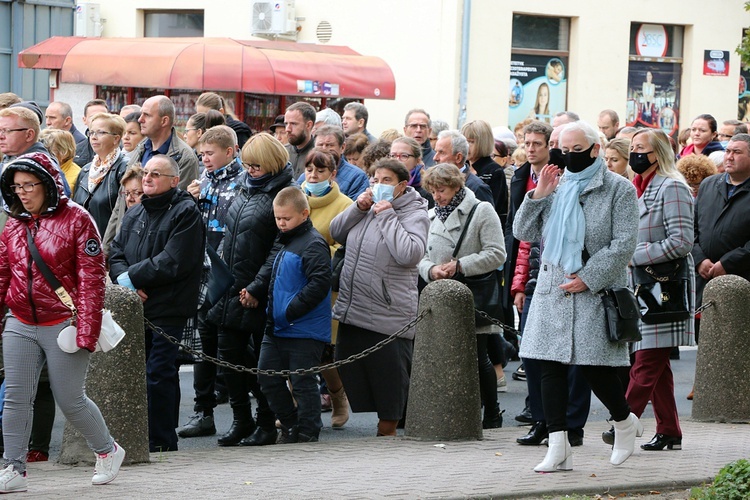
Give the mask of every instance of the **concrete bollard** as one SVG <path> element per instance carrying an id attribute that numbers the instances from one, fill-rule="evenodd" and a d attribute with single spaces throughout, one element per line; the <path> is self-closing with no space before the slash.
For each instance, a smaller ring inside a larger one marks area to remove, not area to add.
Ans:
<path id="1" fill-rule="evenodd" d="M 750 307 L 750 282 L 741 277 L 733 275 L 727 275 L 713 279 L 707 283 L 703 296 L 703 303 L 713 302 L 713 306 L 706 309 L 702 314 L 700 333 L 700 344 L 697 355 L 694 396 L 692 414 L 693 419 L 701 421 L 735 422 L 750 422 L 750 356 Z"/>
<path id="2" fill-rule="evenodd" d="M 116 348 L 107 353 L 100 352 L 92 354 L 86 380 L 86 394 L 97 404 L 103 415 L 111 434 L 127 451 L 124 464 L 149 463 L 149 452 L 145 360 L 145 340 L 142 302 L 136 294 L 120 286 L 107 284 L 104 308 L 111 309 L 114 318 L 127 334 Z M 95 460 L 94 454 L 88 447 L 84 438 L 66 421 L 63 437 L 59 462 L 65 464 L 93 464 Z"/>
<path id="3" fill-rule="evenodd" d="M 482 440 L 482 431 L 473 296 L 466 286 L 456 281 L 446 279 L 431 283 L 422 292 L 419 308 L 420 312 L 426 309 L 431 311 L 417 326 L 406 419 L 405 436 L 423 440 Z"/>

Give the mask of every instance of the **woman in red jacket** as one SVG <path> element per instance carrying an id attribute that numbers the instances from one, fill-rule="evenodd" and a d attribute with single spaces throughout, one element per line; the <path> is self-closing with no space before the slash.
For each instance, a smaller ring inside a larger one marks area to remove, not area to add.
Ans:
<path id="1" fill-rule="evenodd" d="M 0 478 L 0 494 L 27 490 L 26 459 L 34 395 L 42 365 L 47 363 L 51 387 L 55 400 L 68 420 L 85 438 L 89 446 L 96 454 L 96 467 L 92 482 L 96 485 L 109 483 L 116 477 L 126 452 L 114 441 L 96 404 L 85 396 L 84 383 L 90 355 L 95 349 L 100 334 L 105 285 L 105 268 L 99 235 L 93 220 L 87 212 L 64 196 L 59 171 L 48 155 L 38 153 L 21 156 L 6 166 L 0 178 L 0 190 L 9 219 L 0 239 L 0 308 L 7 306 L 10 312 L 2 335 L 6 385 L 3 420 L 4 455 Z M 71 311 L 60 300 L 31 257 L 27 237 L 32 237 L 41 257 L 71 297 L 77 309 L 76 352 L 66 353 L 58 346 L 57 337 L 61 330 L 71 324 Z"/>

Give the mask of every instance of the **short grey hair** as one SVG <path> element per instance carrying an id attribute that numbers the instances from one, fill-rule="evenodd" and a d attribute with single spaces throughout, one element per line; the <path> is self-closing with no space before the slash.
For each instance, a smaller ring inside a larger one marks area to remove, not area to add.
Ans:
<path id="1" fill-rule="evenodd" d="M 433 121 L 432 122 L 432 130 L 433 132 L 436 136 L 440 134 L 440 132 L 447 130 L 450 128 L 448 123 L 442 120 L 435 120 Z"/>
<path id="2" fill-rule="evenodd" d="M 342 127 L 342 123 L 341 118 L 332 108 L 326 108 L 316 113 L 315 123 L 323 122 L 327 125 Z"/>
<path id="3" fill-rule="evenodd" d="M 67 103 L 59 101 L 55 101 L 51 103 L 50 102 L 50 107 L 53 104 L 57 104 L 59 107 L 60 113 L 63 118 L 68 118 L 68 117 L 72 118 L 73 114 L 71 106 Z"/>
<path id="4" fill-rule="evenodd" d="M 176 160 L 168 155 L 162 154 L 155 154 L 147 163 L 147 164 L 154 160 L 161 162 L 168 166 L 171 174 L 177 176 L 180 174 L 179 170 L 179 166 Z"/>
<path id="5" fill-rule="evenodd" d="M 438 140 L 440 140 L 447 137 L 451 139 L 451 154 L 461 153 L 464 159 L 468 159 L 469 149 L 469 145 L 467 139 L 457 130 L 444 130 L 438 134 Z"/>
<path id="6" fill-rule="evenodd" d="M 577 121 L 563 125 L 559 137 L 559 142 L 561 143 L 564 136 L 570 132 L 580 131 L 583 132 L 589 146 L 599 143 L 600 139 L 598 129 L 583 121 Z M 598 156 L 603 158 L 604 152 L 604 148 L 600 147 Z"/>

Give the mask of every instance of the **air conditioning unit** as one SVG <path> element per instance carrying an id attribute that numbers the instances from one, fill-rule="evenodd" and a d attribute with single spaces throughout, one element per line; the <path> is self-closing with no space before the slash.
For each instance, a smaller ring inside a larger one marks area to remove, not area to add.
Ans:
<path id="1" fill-rule="evenodd" d="M 97 3 L 87 3 L 81 2 L 76 5 L 75 12 L 75 36 L 92 37 L 97 37 L 101 35 L 103 27 L 100 14 L 100 5 Z"/>
<path id="2" fill-rule="evenodd" d="M 297 25 L 295 15 L 295 4 L 293 0 L 272 1 L 258 0 L 254 0 L 252 4 L 252 19 L 251 34 L 255 36 L 273 36 L 271 37 L 296 35 L 297 31 Z"/>

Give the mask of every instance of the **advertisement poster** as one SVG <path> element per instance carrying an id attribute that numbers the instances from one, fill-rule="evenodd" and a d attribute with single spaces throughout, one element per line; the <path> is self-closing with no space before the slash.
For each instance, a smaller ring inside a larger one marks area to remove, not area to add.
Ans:
<path id="1" fill-rule="evenodd" d="M 738 109 L 738 115 L 737 119 L 744 122 L 750 122 L 750 71 L 743 68 L 741 71 L 739 82 Z"/>
<path id="2" fill-rule="evenodd" d="M 729 72 L 729 51 L 715 50 L 704 50 L 704 61 L 703 74 L 709 76 L 728 76 Z"/>
<path id="3" fill-rule="evenodd" d="M 540 120 L 551 124 L 554 115 L 566 109 L 567 81 L 567 57 L 556 57 L 512 54 L 509 93 L 509 125 L 511 129 L 518 123 L 530 118 Z"/>
<path id="4" fill-rule="evenodd" d="M 681 67 L 680 63 L 667 63 L 631 61 L 629 65 L 628 92 L 626 126 L 660 128 L 675 139 L 678 133 L 678 128 Z"/>

